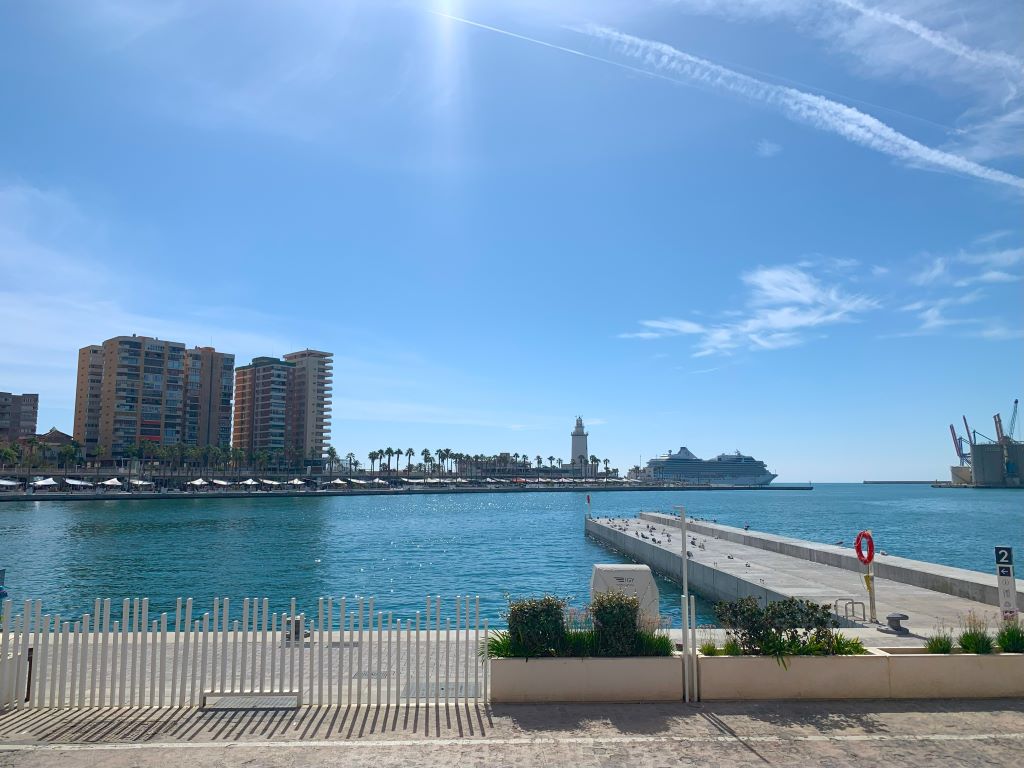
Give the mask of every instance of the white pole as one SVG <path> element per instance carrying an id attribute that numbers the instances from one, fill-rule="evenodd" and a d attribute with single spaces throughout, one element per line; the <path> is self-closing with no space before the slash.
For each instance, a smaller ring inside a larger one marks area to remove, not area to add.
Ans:
<path id="1" fill-rule="evenodd" d="M 691 653 L 690 657 L 692 666 L 691 671 L 691 678 L 693 686 L 693 701 L 699 701 L 699 684 L 697 666 L 697 652 L 696 633 L 697 617 L 695 596 L 690 594 L 689 613 L 691 621 L 691 630 L 690 643 Z"/>
<path id="2" fill-rule="evenodd" d="M 688 612 L 688 602 L 685 595 L 681 596 L 682 630 L 682 650 L 683 682 L 684 702 L 689 702 L 689 674 L 688 651 L 688 627 L 689 623 Z"/>

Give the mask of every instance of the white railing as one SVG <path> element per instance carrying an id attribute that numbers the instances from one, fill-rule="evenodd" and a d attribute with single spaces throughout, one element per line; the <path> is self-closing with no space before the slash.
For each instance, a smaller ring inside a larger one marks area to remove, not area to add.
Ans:
<path id="1" fill-rule="evenodd" d="M 488 642 L 488 621 L 480 618 L 480 597 L 458 597 L 444 605 L 439 597 L 427 597 L 423 611 L 403 620 L 375 608 L 374 599 L 319 598 L 313 617 L 297 612 L 295 598 L 287 611 L 271 612 L 268 598 L 244 598 L 238 615 L 238 601 L 214 598 L 211 612 L 198 613 L 191 598 L 177 600 L 174 612 L 150 616 L 148 599 L 122 600 L 120 616 L 111 621 L 111 600 L 95 600 L 91 611 L 72 621 L 42 612 L 42 601 L 27 601 L 17 615 L 10 600 L 4 601 L 0 626 L 0 707 L 202 707 L 214 699 L 254 697 L 286 697 L 292 706 L 445 704 L 486 700 L 489 667 L 478 650 Z"/>

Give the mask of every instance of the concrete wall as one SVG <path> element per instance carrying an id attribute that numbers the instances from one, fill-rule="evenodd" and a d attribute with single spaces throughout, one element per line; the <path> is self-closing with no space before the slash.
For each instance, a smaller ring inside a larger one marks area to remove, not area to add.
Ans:
<path id="1" fill-rule="evenodd" d="M 999 605 L 996 577 L 973 571 L 903 558 L 875 555 L 874 570 L 876 578 L 899 582 L 996 606 Z M 755 531 L 748 531 L 728 526 L 691 521 L 686 524 L 690 533 L 721 539 L 859 573 L 864 573 L 864 567 L 857 558 L 852 547 L 845 548 Z M 678 517 L 661 513 L 641 513 L 639 518 L 649 522 L 679 527 Z M 1017 579 L 1018 604 L 1024 607 L 1024 580 Z"/>

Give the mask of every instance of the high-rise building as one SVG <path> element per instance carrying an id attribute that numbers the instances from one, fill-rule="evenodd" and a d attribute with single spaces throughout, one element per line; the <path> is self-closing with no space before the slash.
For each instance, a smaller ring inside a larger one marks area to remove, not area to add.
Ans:
<path id="1" fill-rule="evenodd" d="M 24 394 L 18 395 L 7 392 L 0 392 L 0 442 L 9 443 L 14 443 L 20 438 L 34 436 L 37 428 L 38 408 L 38 394 Z"/>
<path id="2" fill-rule="evenodd" d="M 286 415 L 289 381 L 296 364 L 271 357 L 257 357 L 248 365 L 235 368 L 235 393 L 232 447 L 244 450 L 250 457 L 261 451 L 284 451 L 286 443 Z"/>
<path id="3" fill-rule="evenodd" d="M 218 352 L 211 347 L 197 347 L 186 352 L 185 411 L 183 444 L 191 446 L 216 446 L 226 450 L 231 444 L 232 399 L 234 382 L 234 355 Z"/>
<path id="4" fill-rule="evenodd" d="M 74 439 L 78 442 L 86 456 L 94 456 L 99 442 L 99 424 L 103 367 L 103 348 L 98 345 L 89 345 L 79 350 L 74 423 Z"/>
<path id="5" fill-rule="evenodd" d="M 588 441 L 588 434 L 585 430 L 582 417 L 577 416 L 575 427 L 571 434 L 571 462 L 574 467 L 579 467 L 584 466 L 589 462 Z"/>
<path id="6" fill-rule="evenodd" d="M 282 451 L 282 457 L 290 462 L 317 461 L 324 457 L 330 434 L 330 411 L 332 368 L 332 353 L 308 349 L 284 355 L 284 360 L 272 357 L 256 357 L 250 365 L 237 367 L 235 374 L 235 396 L 232 447 L 244 450 L 251 456 L 261 451 Z"/>
<path id="7" fill-rule="evenodd" d="M 319 460 L 323 458 L 330 441 L 330 427 L 333 357 L 331 353 L 307 349 L 302 351 L 286 354 L 283 359 L 294 364 L 289 383 L 288 396 L 286 448 L 292 459 Z"/>
<path id="8" fill-rule="evenodd" d="M 85 448 L 87 455 L 94 455 L 101 447 L 103 456 L 122 456 L 128 448 L 146 443 L 156 445 L 213 446 L 226 449 L 230 446 L 230 409 L 233 357 L 208 348 L 187 349 L 183 343 L 133 335 L 116 337 L 80 350 L 75 415 L 75 437 Z"/>

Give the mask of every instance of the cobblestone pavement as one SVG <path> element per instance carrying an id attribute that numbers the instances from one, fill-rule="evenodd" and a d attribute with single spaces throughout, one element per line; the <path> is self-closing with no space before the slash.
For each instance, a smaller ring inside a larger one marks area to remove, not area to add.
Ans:
<path id="1" fill-rule="evenodd" d="M 378 768 L 409 765 L 496 766 L 650 766 L 763 766 L 767 765 L 1014 766 L 1024 764 L 1024 700 L 972 702 L 769 702 L 757 703 L 590 705 L 507 705 L 407 709 L 305 708 L 297 711 L 255 712 L 180 710 L 25 711 L 0 715 L 0 767 L 25 768 L 40 766 L 160 766 L 179 763 L 202 767 L 351 765 Z"/>

